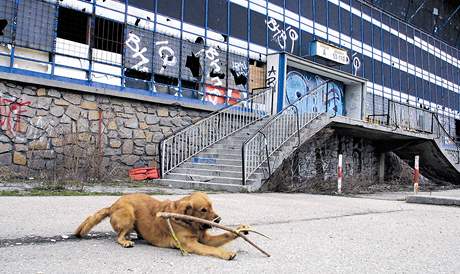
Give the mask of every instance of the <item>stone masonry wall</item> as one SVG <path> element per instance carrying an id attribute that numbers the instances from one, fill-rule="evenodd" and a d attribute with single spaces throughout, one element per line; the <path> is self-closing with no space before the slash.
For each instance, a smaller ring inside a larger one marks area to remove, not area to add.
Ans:
<path id="1" fill-rule="evenodd" d="M 126 177 L 128 168 L 140 166 L 158 166 L 159 162 L 158 144 L 165 136 L 206 116 L 208 112 L 188 109 L 176 106 L 170 106 L 99 95 L 81 93 L 27 85 L 6 81 L 0 81 L 0 176 L 8 171 L 20 176 L 35 176 L 77 179 L 100 179 L 106 177 Z"/>

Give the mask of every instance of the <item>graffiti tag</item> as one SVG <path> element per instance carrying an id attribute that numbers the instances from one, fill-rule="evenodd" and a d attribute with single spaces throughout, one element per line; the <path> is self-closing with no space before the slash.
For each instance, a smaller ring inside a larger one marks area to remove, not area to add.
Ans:
<path id="1" fill-rule="evenodd" d="M 0 128 L 10 131 L 14 136 L 18 132 L 20 128 L 22 112 L 23 113 L 28 111 L 24 107 L 31 105 L 31 101 L 18 102 L 20 101 L 9 98 L 0 97 Z"/>
<path id="2" fill-rule="evenodd" d="M 174 50 L 170 47 L 167 45 L 169 45 L 169 41 L 165 40 L 167 41 L 160 41 L 155 43 L 156 46 L 161 45 L 161 46 L 158 50 L 159 55 L 162 60 L 162 67 L 159 73 L 163 73 L 167 68 L 167 67 L 176 65 L 177 61 Z"/>
<path id="3" fill-rule="evenodd" d="M 128 35 L 129 37 L 126 41 L 125 43 L 129 49 L 134 52 L 133 53 L 132 58 L 137 59 L 135 58 L 140 58 L 140 61 L 135 65 L 130 68 L 139 71 L 148 72 L 148 67 L 143 65 L 149 64 L 149 60 L 143 55 L 147 50 L 146 46 L 141 49 L 140 50 L 140 45 L 141 41 L 140 37 L 133 33 L 129 33 Z"/>
<path id="4" fill-rule="evenodd" d="M 298 40 L 299 36 L 296 30 L 289 26 L 285 29 L 281 29 L 276 19 L 270 17 L 268 21 L 267 20 L 265 21 L 268 28 L 273 34 L 272 35 L 272 39 L 276 41 L 277 42 L 279 47 L 283 50 L 285 50 L 287 45 L 287 42 L 288 36 L 291 41 L 291 47 L 290 52 L 292 53 L 294 50 L 295 42 Z"/>
<path id="5" fill-rule="evenodd" d="M 273 65 L 270 70 L 267 73 L 266 85 L 269 87 L 275 87 L 276 83 L 276 80 L 277 72 L 274 67 Z"/>
<path id="6" fill-rule="evenodd" d="M 210 80 L 212 81 L 214 86 L 223 86 L 223 82 L 220 80 L 225 78 L 225 73 L 221 73 L 221 67 L 219 64 L 220 60 L 219 59 L 219 53 L 214 47 L 210 47 L 206 50 L 202 49 L 196 53 L 196 56 L 201 56 L 204 51 L 204 56 L 209 60 L 211 61 L 210 66 L 210 70 L 208 74 L 208 77 L 212 79 Z"/>

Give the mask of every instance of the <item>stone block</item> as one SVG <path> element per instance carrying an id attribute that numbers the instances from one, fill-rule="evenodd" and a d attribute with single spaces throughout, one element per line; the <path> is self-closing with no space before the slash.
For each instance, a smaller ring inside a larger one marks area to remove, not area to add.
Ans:
<path id="1" fill-rule="evenodd" d="M 81 108 L 89 110 L 97 110 L 97 103 L 95 102 L 87 101 L 83 101 L 80 106 Z"/>
<path id="2" fill-rule="evenodd" d="M 145 135 L 143 130 L 133 130 L 133 138 L 136 139 L 145 139 L 146 136 Z"/>
<path id="3" fill-rule="evenodd" d="M 92 110 L 88 112 L 88 119 L 92 121 L 99 120 L 99 111 Z"/>
<path id="4" fill-rule="evenodd" d="M 62 99 L 54 99 L 54 104 L 60 106 L 68 106 L 71 104 L 67 101 Z"/>
<path id="5" fill-rule="evenodd" d="M 0 143 L 0 153 L 3 153 L 11 151 L 13 148 L 13 146 L 9 143 Z"/>
<path id="6" fill-rule="evenodd" d="M 157 153 L 158 147 L 159 146 L 150 144 L 146 146 L 145 149 L 146 154 L 152 156 L 152 155 L 156 155 Z"/>
<path id="7" fill-rule="evenodd" d="M 136 155 L 123 155 L 121 158 L 121 162 L 125 163 L 127 165 L 131 166 L 135 164 L 136 162 L 140 160 L 140 157 Z"/>
<path id="8" fill-rule="evenodd" d="M 37 88 L 36 95 L 41 97 L 43 96 L 46 96 L 47 94 L 46 89 L 44 88 L 39 88 L 38 90 Z"/>
<path id="9" fill-rule="evenodd" d="M 73 93 L 63 93 L 63 99 L 74 105 L 78 105 L 80 104 L 82 99 L 81 95 Z"/>
<path id="10" fill-rule="evenodd" d="M 114 120 L 110 120 L 107 126 L 108 129 L 111 130 L 117 130 L 118 128 L 117 124 Z"/>
<path id="11" fill-rule="evenodd" d="M 7 166 L 11 165 L 12 161 L 12 154 L 10 153 L 4 153 L 0 154 L 0 166 Z"/>
<path id="12" fill-rule="evenodd" d="M 122 142 L 120 140 L 116 139 L 110 139 L 109 143 L 110 147 L 115 148 L 120 148 L 122 144 Z"/>
<path id="13" fill-rule="evenodd" d="M 76 120 L 79 118 L 81 110 L 77 107 L 72 105 L 69 105 L 67 108 L 66 112 L 65 114 L 71 118 L 71 119 Z"/>
<path id="14" fill-rule="evenodd" d="M 154 115 L 150 114 L 149 114 L 145 116 L 145 122 L 149 125 L 158 124 L 160 120 L 160 118 Z"/>
<path id="15" fill-rule="evenodd" d="M 64 113 L 65 111 L 63 107 L 61 106 L 55 106 L 50 108 L 50 113 L 53 115 L 57 117 L 61 117 Z"/>
<path id="16" fill-rule="evenodd" d="M 61 93 L 58 91 L 54 89 L 49 89 L 48 92 L 48 96 L 56 98 L 61 98 Z"/>
<path id="17" fill-rule="evenodd" d="M 125 121 L 125 125 L 127 128 L 131 128 L 133 129 L 138 128 L 139 124 L 139 123 L 137 119 L 138 118 L 131 118 Z"/>
<path id="18" fill-rule="evenodd" d="M 125 140 L 122 146 L 122 153 L 125 154 L 132 154 L 133 152 L 134 145 L 132 140 Z"/>
<path id="19" fill-rule="evenodd" d="M 157 115 L 160 117 L 169 117 L 169 110 L 166 108 L 158 108 L 157 111 Z"/>

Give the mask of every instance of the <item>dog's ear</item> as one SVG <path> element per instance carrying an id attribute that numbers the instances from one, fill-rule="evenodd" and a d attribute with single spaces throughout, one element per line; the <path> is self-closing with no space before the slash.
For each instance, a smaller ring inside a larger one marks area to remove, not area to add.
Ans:
<path id="1" fill-rule="evenodd" d="M 192 215 L 193 210 L 193 206 L 191 202 L 189 201 L 182 201 L 179 209 L 181 212 L 179 213 L 186 215 Z"/>

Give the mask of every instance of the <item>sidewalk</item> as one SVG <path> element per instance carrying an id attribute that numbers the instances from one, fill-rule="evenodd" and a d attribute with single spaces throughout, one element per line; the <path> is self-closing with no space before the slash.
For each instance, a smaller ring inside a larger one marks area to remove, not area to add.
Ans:
<path id="1" fill-rule="evenodd" d="M 412 192 L 391 192 L 383 193 L 367 194 L 355 195 L 352 197 L 363 198 L 376 199 L 380 200 L 384 200 L 405 201 L 409 203 L 429 204 L 438 205 L 445 205 L 460 206 L 460 189 L 454 189 L 450 190 L 446 190 L 429 192 L 420 192 L 416 195 Z"/>

